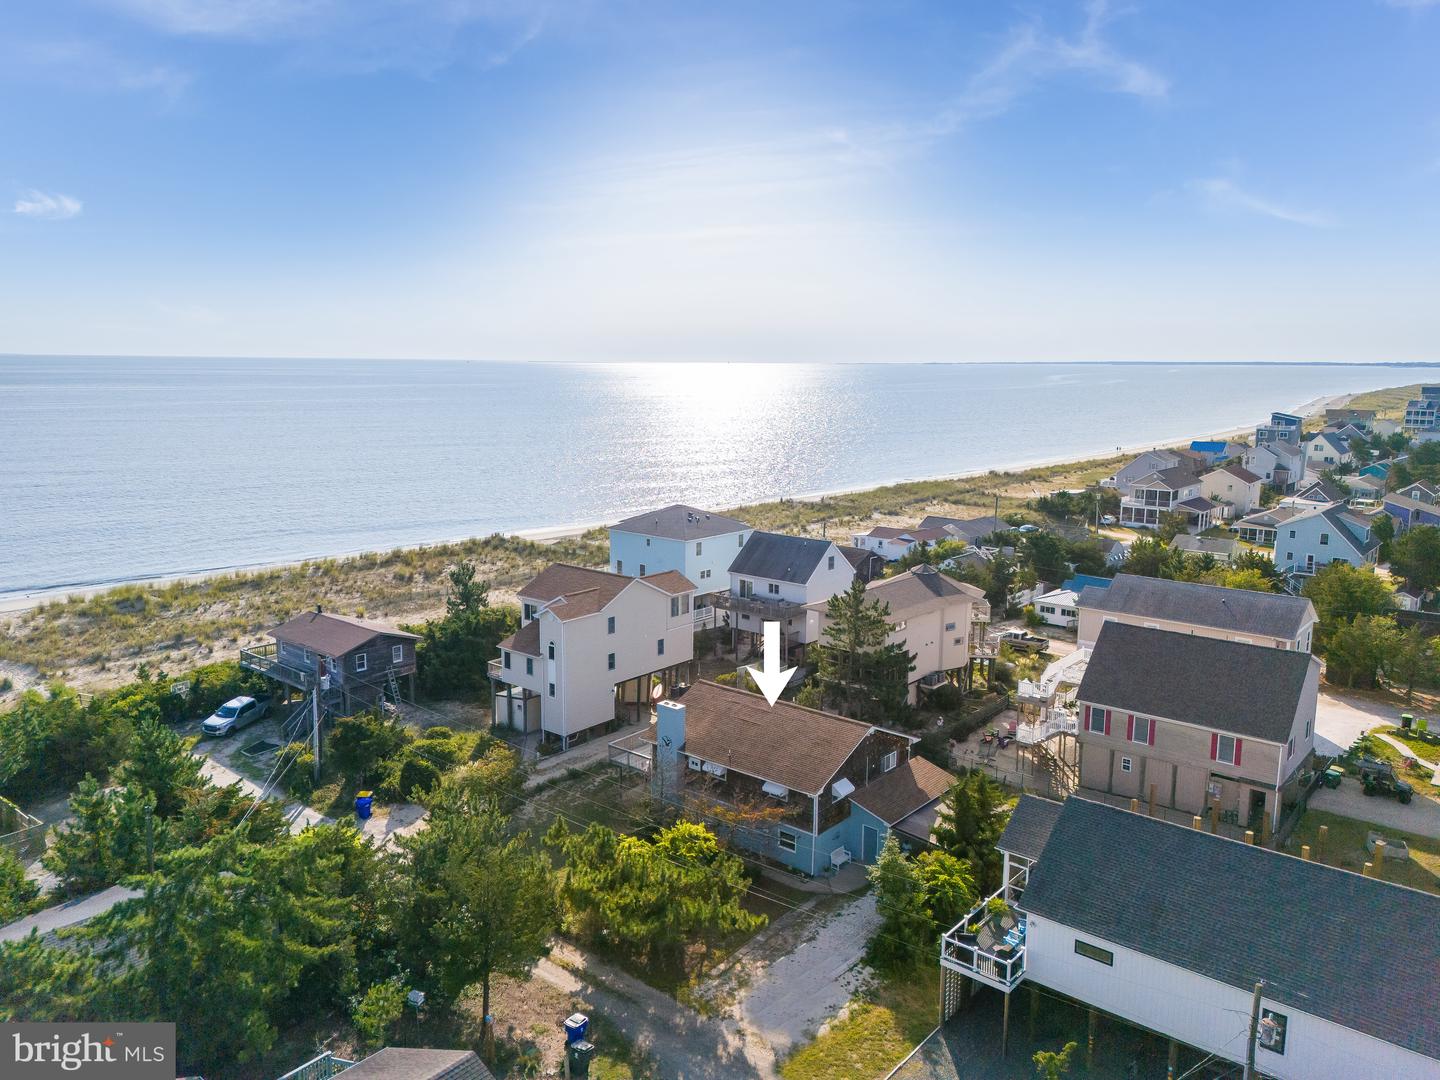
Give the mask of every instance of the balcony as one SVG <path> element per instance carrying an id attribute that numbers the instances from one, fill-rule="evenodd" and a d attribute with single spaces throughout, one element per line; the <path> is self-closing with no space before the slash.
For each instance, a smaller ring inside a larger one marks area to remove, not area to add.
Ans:
<path id="1" fill-rule="evenodd" d="M 1021 896 L 1029 869 L 1019 868 L 1014 871 L 1011 882 L 981 903 L 943 937 L 941 944 L 941 964 L 946 968 L 1008 993 L 1024 979 L 1026 967 L 1026 916 L 1010 907 Z"/>
<path id="2" fill-rule="evenodd" d="M 313 688 L 315 680 L 315 672 L 291 666 L 278 659 L 276 644 L 272 643 L 251 648 L 241 649 L 240 664 L 242 668 L 258 673 L 303 691 L 308 691 Z"/>
<path id="3" fill-rule="evenodd" d="M 796 602 L 751 596 L 744 597 L 729 593 L 718 593 L 713 596 L 714 606 L 739 614 L 745 614 L 757 617 L 762 621 L 769 620 L 783 622 L 797 617 L 803 620 L 805 613 L 804 605 Z"/>
<path id="4" fill-rule="evenodd" d="M 491 679 L 497 679 L 503 681 L 507 681 L 507 673 L 503 666 L 503 661 L 499 658 L 488 661 L 488 674 Z"/>

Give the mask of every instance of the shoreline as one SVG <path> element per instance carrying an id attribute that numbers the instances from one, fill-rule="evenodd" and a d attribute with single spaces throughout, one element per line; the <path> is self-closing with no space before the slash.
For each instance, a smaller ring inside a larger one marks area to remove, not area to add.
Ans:
<path id="1" fill-rule="evenodd" d="M 416 550 L 477 539 L 487 534 L 471 534 L 460 537 L 397 545 L 393 548 L 365 548 L 344 552 L 138 577 L 85 585 L 55 586 L 0 594 L 0 616 L 16 616 L 45 605 L 74 598 L 86 599 L 115 589 L 138 586 L 164 586 L 182 582 L 197 582 L 209 579 L 277 570 L 325 559 L 343 559 L 392 550 Z M 1056 467 L 1101 458 L 1137 454 L 1149 449 L 1181 445 L 1197 439 L 1227 439 L 1252 432 L 1259 421 L 1212 433 L 1182 435 L 1086 453 L 1008 463 L 1003 465 L 943 474 L 896 478 L 845 487 L 758 500 L 745 505 L 775 501 L 818 502 L 828 498 L 905 484 L 964 480 L 992 473 L 1001 474 Z M 594 528 L 603 528 L 629 515 L 629 511 L 618 511 L 599 521 L 547 526 L 511 531 L 498 531 L 498 535 L 542 544 L 579 537 Z M 1295 408 L 1293 413 L 1307 419 L 1331 407 L 1339 407 L 1357 395 L 1352 393 L 1318 397 Z M 728 513 L 740 507 L 720 507 L 717 512 Z"/>

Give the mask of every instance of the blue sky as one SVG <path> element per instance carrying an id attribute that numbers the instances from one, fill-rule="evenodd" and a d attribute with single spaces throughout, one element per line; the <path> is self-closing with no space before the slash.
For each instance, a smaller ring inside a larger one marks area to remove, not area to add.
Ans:
<path id="1" fill-rule="evenodd" d="M 443 357 L 530 360 L 1440 360 L 1440 0 L 1141 0 L 1121 2 L 647 3 L 594 0 L 21 0 L 7 7 L 0 62 L 0 352 L 214 355 Z"/>

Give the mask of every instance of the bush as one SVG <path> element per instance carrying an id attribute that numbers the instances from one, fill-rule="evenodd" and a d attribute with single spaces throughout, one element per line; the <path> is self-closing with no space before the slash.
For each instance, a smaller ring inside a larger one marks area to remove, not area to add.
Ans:
<path id="1" fill-rule="evenodd" d="M 1035 608 L 1033 604 L 1024 605 L 1023 611 L 1023 615 L 1025 626 L 1032 629 L 1040 627 L 1044 625 L 1044 620 Z"/>
<path id="2" fill-rule="evenodd" d="M 330 752 L 339 769 L 346 777 L 362 783 L 373 783 L 379 780 L 385 765 L 397 757 L 411 741 L 411 736 L 401 725 L 389 718 L 376 713 L 362 713 L 337 719 L 330 742 Z"/>
<path id="3" fill-rule="evenodd" d="M 441 770 L 433 763 L 412 753 L 404 756 L 390 778 L 383 782 L 379 790 L 383 798 L 390 801 L 419 801 L 437 786 L 441 778 Z"/>
<path id="4" fill-rule="evenodd" d="M 315 785 L 314 775 L 315 757 L 309 746 L 301 742 L 292 742 L 280 750 L 276 762 L 288 791 L 298 799 L 305 800 L 313 793 Z"/>
<path id="5" fill-rule="evenodd" d="M 925 697 L 925 704 L 928 709 L 939 712 L 961 712 L 965 707 L 965 695 L 958 687 L 952 684 L 944 684 L 929 691 Z"/>

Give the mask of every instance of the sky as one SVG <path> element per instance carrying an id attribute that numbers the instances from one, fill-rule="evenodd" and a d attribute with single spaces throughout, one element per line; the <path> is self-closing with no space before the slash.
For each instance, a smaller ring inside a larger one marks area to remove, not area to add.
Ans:
<path id="1" fill-rule="evenodd" d="M 0 32 L 0 353 L 415 357 L 542 361 L 1427 361 L 1440 351 L 1440 0 L 1137 0 L 650 3 L 588 0 L 10 0 Z"/>

